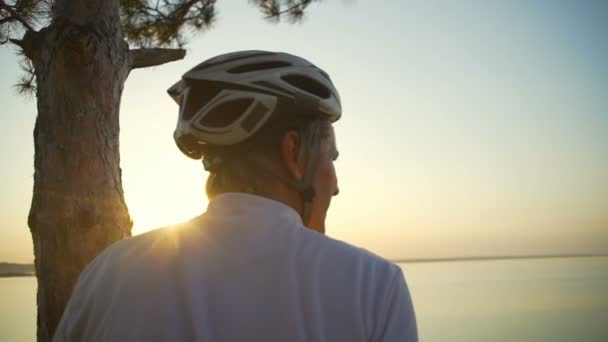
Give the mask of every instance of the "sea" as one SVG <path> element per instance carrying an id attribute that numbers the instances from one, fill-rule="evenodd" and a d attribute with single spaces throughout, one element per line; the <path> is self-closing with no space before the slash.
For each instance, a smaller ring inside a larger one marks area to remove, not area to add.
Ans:
<path id="1" fill-rule="evenodd" d="M 477 342 L 486 341 L 531 342 L 545 341 L 558 342 L 608 342 L 608 257 L 569 257 L 565 258 L 541 258 L 400 263 L 405 275 L 413 299 L 421 342 Z M 16 277 L 12 278 L 0 278 L 0 342 L 35 341 L 36 314 L 35 307 L 36 279 L 32 277 Z"/>

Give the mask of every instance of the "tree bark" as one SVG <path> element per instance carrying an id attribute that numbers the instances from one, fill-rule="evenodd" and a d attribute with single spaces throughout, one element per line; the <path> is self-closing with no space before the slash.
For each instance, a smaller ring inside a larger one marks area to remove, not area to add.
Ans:
<path id="1" fill-rule="evenodd" d="M 35 148 L 33 197 L 28 222 L 34 242 L 35 265 L 38 282 L 38 341 L 50 341 L 79 274 L 95 256 L 113 242 L 130 236 L 132 223 L 124 200 L 119 161 L 119 106 L 124 83 L 130 71 L 129 49 L 123 38 L 119 15 L 119 0 L 98 0 L 80 1 L 56 0 L 51 26 L 37 32 L 29 31 L 22 41 L 26 54 L 33 62 L 36 69 L 38 114 L 34 131 Z"/>

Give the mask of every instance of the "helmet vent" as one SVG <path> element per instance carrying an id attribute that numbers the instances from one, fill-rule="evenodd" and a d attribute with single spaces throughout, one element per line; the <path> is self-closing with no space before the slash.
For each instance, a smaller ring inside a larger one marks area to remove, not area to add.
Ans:
<path id="1" fill-rule="evenodd" d="M 278 86 L 270 82 L 264 81 L 254 81 L 256 82 L 251 82 L 253 83 L 260 86 L 271 89 L 275 91 L 280 94 L 286 94 L 294 96 L 293 95 L 293 91 L 287 88 Z"/>
<path id="2" fill-rule="evenodd" d="M 185 106 L 181 120 L 189 120 L 207 103 L 212 99 L 222 90 L 218 87 L 206 86 L 204 84 L 200 84 L 196 83 L 191 85 L 191 89 L 187 97 L 181 99 L 180 105 Z"/>
<path id="3" fill-rule="evenodd" d="M 248 132 L 251 132 L 265 116 L 269 109 L 262 103 L 258 102 L 255 106 L 250 113 L 241 124 L 243 128 Z"/>
<path id="4" fill-rule="evenodd" d="M 292 74 L 290 75 L 281 76 L 282 80 L 295 87 L 299 89 L 324 99 L 330 98 L 330 91 L 325 86 L 318 82 L 308 77 L 302 75 Z"/>
<path id="5" fill-rule="evenodd" d="M 205 127 L 214 128 L 223 128 L 233 123 L 244 114 L 253 101 L 253 99 L 238 99 L 223 103 L 211 109 L 200 121 L 200 124 Z"/>
<path id="6" fill-rule="evenodd" d="M 262 52 L 250 51 L 252 52 L 234 53 L 223 56 L 219 56 L 206 61 L 194 67 L 191 71 L 200 71 L 217 66 L 218 65 L 244 59 L 269 55 L 274 55 L 270 52 Z"/>
<path id="7" fill-rule="evenodd" d="M 287 62 L 281 61 L 272 61 L 268 62 L 263 62 L 243 65 L 235 67 L 231 69 L 227 70 L 228 73 L 237 74 L 249 72 L 273 69 L 291 66 L 291 64 Z"/>
<path id="8" fill-rule="evenodd" d="M 320 69 L 318 69 L 322 76 L 323 75 L 327 80 L 331 81 L 331 80 L 328 74 L 324 71 Z"/>

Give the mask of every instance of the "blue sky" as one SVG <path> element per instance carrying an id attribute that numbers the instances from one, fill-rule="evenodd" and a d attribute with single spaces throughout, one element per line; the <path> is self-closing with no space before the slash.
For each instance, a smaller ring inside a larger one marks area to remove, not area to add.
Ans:
<path id="1" fill-rule="evenodd" d="M 150 69 L 133 71 L 125 86 L 121 111 L 121 152 L 124 190 L 137 233 L 197 215 L 205 208 L 204 183 L 206 176 L 200 163 L 182 157 L 171 139 L 178 110 L 164 91 L 190 67 L 215 55 L 236 50 L 257 49 L 288 52 L 306 57 L 329 72 L 340 92 L 345 115 L 335 126 L 341 156 L 337 164 L 341 192 L 329 211 L 328 234 L 388 257 L 436 257 L 470 255 L 548 253 L 608 253 L 608 39 L 608 2 L 602 1 L 329 1 L 312 4 L 303 24 L 268 24 L 248 2 L 225 1 L 218 4 L 218 21 L 210 31 L 191 36 L 185 60 Z M 6 184 L 0 195 L 0 260 L 32 261 L 32 248 L 26 223 L 33 181 L 33 129 L 36 112 L 35 101 L 18 96 L 12 87 L 18 76 L 17 60 L 11 48 L 1 47 L 0 99 L 4 133 L 0 138 L 0 155 L 4 166 L 0 173 Z"/>

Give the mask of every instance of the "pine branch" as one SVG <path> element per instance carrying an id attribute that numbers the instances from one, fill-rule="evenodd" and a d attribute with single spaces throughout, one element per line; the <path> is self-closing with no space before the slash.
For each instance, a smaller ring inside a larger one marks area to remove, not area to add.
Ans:
<path id="1" fill-rule="evenodd" d="M 14 85 L 19 95 L 24 95 L 28 97 L 33 97 L 36 92 L 37 88 L 36 80 L 35 71 L 33 64 L 30 59 L 26 57 L 24 52 L 20 50 L 19 55 L 23 56 L 20 62 L 20 67 L 24 73 L 19 77 L 18 83 Z"/>
<path id="2" fill-rule="evenodd" d="M 316 0 L 304 0 L 298 1 L 292 0 L 288 0 L 281 2 L 277 0 L 255 0 L 251 2 L 256 4 L 264 15 L 266 20 L 273 22 L 277 22 L 280 21 L 281 17 L 286 14 L 290 17 L 292 23 L 298 22 L 303 18 L 305 10 L 312 1 L 318 1 Z"/>
<path id="3" fill-rule="evenodd" d="M 16 45 L 22 49 L 24 48 L 23 41 L 21 40 L 8 38 L 5 42 L 1 43 L 0 44 L 0 45 L 5 43 L 10 42 Z"/>
<path id="4" fill-rule="evenodd" d="M 279 16 L 283 14 L 292 12 L 298 10 L 302 7 L 304 7 L 308 5 L 309 1 L 303 1 L 301 2 L 291 6 L 284 10 L 280 10 L 270 14 L 273 16 Z"/>
<path id="5" fill-rule="evenodd" d="M 140 49 L 134 49 L 130 50 L 131 69 L 144 68 L 159 65 L 178 60 L 183 59 L 186 53 L 185 49 L 172 49 L 150 48 L 144 48 Z"/>
<path id="6" fill-rule="evenodd" d="M 189 27 L 199 31 L 212 25 L 216 14 L 214 6 L 217 0 L 181 0 L 177 1 L 161 0 L 121 0 L 121 17 L 125 34 L 127 40 L 141 47 L 154 47 L 181 46 L 183 42 L 183 36 L 184 28 Z"/>
<path id="7" fill-rule="evenodd" d="M 8 5 L 3 1 L 5 0 L 0 0 L 0 10 L 4 10 L 10 14 L 9 19 L 14 19 L 20 22 L 26 29 L 31 31 L 35 31 L 35 29 L 12 7 Z"/>
<path id="8" fill-rule="evenodd" d="M 6 17 L 1 19 L 0 20 L 0 25 L 10 22 L 14 20 L 18 20 L 16 18 L 9 16 Z"/>

